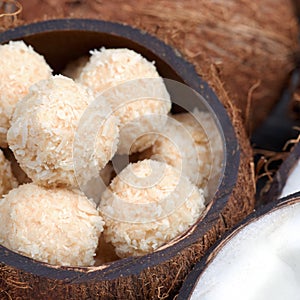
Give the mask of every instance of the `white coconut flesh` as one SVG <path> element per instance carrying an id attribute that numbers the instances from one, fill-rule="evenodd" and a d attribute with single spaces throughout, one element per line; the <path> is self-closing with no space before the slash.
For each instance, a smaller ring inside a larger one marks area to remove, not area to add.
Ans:
<path id="1" fill-rule="evenodd" d="M 289 176 L 281 193 L 280 198 L 287 196 L 296 192 L 300 191 L 300 184 L 299 180 L 300 176 L 300 160 L 298 160 L 298 161 L 295 165 Z M 300 297 L 299 298 L 300 300 Z"/>
<path id="2" fill-rule="evenodd" d="M 296 203 L 276 210 L 265 215 L 246 226 L 231 238 L 224 245 L 199 278 L 190 299 L 213 300 L 225 299 L 236 300 L 280 300 L 287 299 L 300 300 L 300 236 L 299 232 L 300 224 L 300 203 Z"/>

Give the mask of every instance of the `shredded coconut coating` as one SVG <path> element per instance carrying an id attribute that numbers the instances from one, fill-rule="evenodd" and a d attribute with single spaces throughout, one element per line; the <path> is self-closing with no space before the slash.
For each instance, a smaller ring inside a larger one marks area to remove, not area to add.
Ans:
<path id="1" fill-rule="evenodd" d="M 161 246 L 177 236 L 185 232 L 200 216 L 205 207 L 204 203 L 203 190 L 199 189 L 195 186 L 175 168 L 163 162 L 151 160 L 145 160 L 130 164 L 117 175 L 102 196 L 100 204 L 98 208 L 105 222 L 104 235 L 106 242 L 111 242 L 114 246 L 119 257 L 140 256 L 154 251 Z"/>
<path id="2" fill-rule="evenodd" d="M 25 184 L 9 192 L 4 198 L 0 200 L 0 243 L 4 246 L 23 255 L 30 257 L 36 260 L 55 265 L 70 266 L 90 266 L 94 264 L 94 257 L 100 235 L 103 230 L 103 221 L 96 209 L 95 204 L 87 198 L 80 192 L 75 190 L 71 191 L 66 189 L 47 189 L 31 183 Z"/>
<path id="3" fill-rule="evenodd" d="M 88 86 L 97 92 L 101 92 L 106 89 L 110 88 L 126 81 L 141 78 L 155 78 L 159 76 L 154 65 L 139 54 L 134 51 L 125 48 L 109 49 L 102 48 L 101 50 L 94 50 L 90 52 L 91 54 L 89 61 L 83 69 L 78 80 L 83 84 Z"/>
<path id="4" fill-rule="evenodd" d="M 154 65 L 139 54 L 129 49 L 102 49 L 99 51 L 95 50 L 91 52 L 91 56 L 89 61 L 83 69 L 77 81 L 93 89 L 97 94 L 101 93 L 111 105 L 115 115 L 120 118 L 120 142 L 118 148 L 118 154 L 130 154 L 136 152 L 140 152 L 151 146 L 155 140 L 156 135 L 146 135 L 146 133 L 161 130 L 167 121 L 165 117 L 170 110 L 171 106 L 170 98 L 163 81 L 159 75 Z"/>
<path id="5" fill-rule="evenodd" d="M 15 178 L 12 172 L 11 166 L 10 162 L 6 159 L 1 149 L 0 150 L 0 196 L 7 194 L 10 190 L 18 186 L 17 180 Z M 0 218 L 1 222 L 3 221 Z"/>
<path id="6" fill-rule="evenodd" d="M 9 123 L 17 102 L 27 94 L 30 86 L 35 83 L 41 80 L 46 79 L 51 75 L 52 70 L 45 61 L 44 57 L 35 52 L 31 46 L 27 46 L 23 41 L 10 41 L 9 44 L 0 45 L 0 122 L 0 147 L 7 147 L 7 131 L 9 127 Z"/>
<path id="7" fill-rule="evenodd" d="M 83 69 L 89 60 L 89 56 L 82 56 L 77 59 L 72 61 L 68 63 L 62 72 L 62 75 L 66 76 L 73 79 L 73 80 L 78 79 Z"/>
<path id="8" fill-rule="evenodd" d="M 163 130 L 154 143 L 152 147 L 141 154 L 140 159 L 151 158 L 156 160 L 163 161 L 180 170 L 196 185 L 204 189 L 207 185 L 211 172 L 213 155 L 211 151 L 210 142 L 205 131 L 201 125 L 201 118 L 198 122 L 190 113 L 182 113 L 170 116 L 166 125 Z"/>
<path id="9" fill-rule="evenodd" d="M 98 101 L 91 114 L 85 115 L 85 121 L 83 126 L 80 122 L 85 110 L 95 103 L 93 93 L 85 87 L 75 83 L 72 79 L 59 75 L 38 83 L 31 87 L 29 94 L 17 104 L 11 123 L 11 127 L 8 132 L 8 142 L 21 167 L 35 183 L 45 186 L 61 186 L 76 187 L 86 183 L 94 174 L 94 168 L 99 175 L 99 169 L 104 167 L 116 151 L 118 139 L 118 123 L 115 117 L 110 115 L 111 111 L 109 104 L 104 100 Z M 78 136 L 76 143 L 74 136 Z M 100 124 L 98 129 L 96 123 Z"/>

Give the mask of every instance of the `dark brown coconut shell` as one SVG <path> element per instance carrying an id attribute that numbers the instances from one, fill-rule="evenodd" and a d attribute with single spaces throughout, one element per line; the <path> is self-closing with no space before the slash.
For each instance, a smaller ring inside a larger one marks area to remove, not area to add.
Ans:
<path id="1" fill-rule="evenodd" d="M 220 250 L 224 247 L 229 240 L 237 234 L 249 224 L 256 221 L 266 215 L 274 211 L 291 205 L 300 202 L 300 192 L 296 193 L 280 199 L 276 199 L 275 201 L 271 202 L 264 206 L 262 206 L 257 210 L 251 214 L 229 231 L 223 236 L 221 240 L 211 247 L 204 257 L 198 262 L 196 264 L 192 271 L 190 272 L 182 286 L 179 294 L 176 298 L 176 300 L 186 300 L 190 299 L 195 288 L 201 277 L 201 275 L 218 254 Z"/>
<path id="2" fill-rule="evenodd" d="M 260 124 L 270 111 L 278 99 L 281 91 L 295 63 L 294 54 L 297 49 L 297 20 L 294 14 L 294 8 L 289 0 L 263 0 L 259 1 L 245 0 L 240 1 L 230 0 L 211 1 L 201 0 L 195 0 L 183 1 L 179 0 L 137 1 L 133 0 L 99 1 L 89 0 L 85 1 L 35 0 L 22 0 L 23 9 L 22 18 L 26 23 L 37 19 L 65 17 L 78 17 L 93 18 L 119 22 L 135 26 L 157 36 L 168 44 L 177 48 L 189 60 L 195 65 L 199 75 L 207 81 L 211 76 L 211 65 L 215 66 L 220 80 L 230 95 L 231 100 L 241 112 L 244 121 L 249 132 Z"/>
<path id="3" fill-rule="evenodd" d="M 128 47 L 137 51 L 150 60 L 155 60 L 158 70 L 162 76 L 183 82 L 202 94 L 218 118 L 225 137 L 226 153 L 225 173 L 220 186 L 205 215 L 187 234 L 160 250 L 139 258 L 130 257 L 97 267 L 81 268 L 54 267 L 43 263 L 37 262 L 8 250 L 0 246 L 0 296 L 4 298 L 21 299 L 163 299 L 175 296 L 183 280 L 195 263 L 203 256 L 206 251 L 221 235 L 253 210 L 255 187 L 251 149 L 238 112 L 233 106 L 225 90 L 215 67 L 211 65 L 209 81 L 216 93 L 225 105 L 231 120 L 216 96 L 209 87 L 196 73 L 192 65 L 183 60 L 178 52 L 146 33 L 119 24 L 89 20 L 53 20 L 21 27 L 0 34 L 0 44 L 12 39 L 23 39 L 44 55 L 54 70 L 59 72 L 66 62 L 87 53 L 90 49 L 103 46 L 118 47 Z M 236 132 L 235 136 L 233 126 Z"/>
<path id="4" fill-rule="evenodd" d="M 263 204 L 274 201 L 280 196 L 285 185 L 290 175 L 297 163 L 300 158 L 300 144 L 299 142 L 291 149 L 290 153 L 285 153 L 285 158 L 277 171 L 270 181 L 268 181 L 258 198 L 258 202 Z"/>
<path id="5" fill-rule="evenodd" d="M 263 204 L 275 200 L 280 195 L 291 170 L 299 157 L 300 151 L 297 145 L 299 141 L 299 133 L 300 123 L 299 112 L 297 108 L 297 96 L 299 91 L 300 77 L 300 65 L 298 60 L 297 66 L 292 73 L 289 82 L 285 88 L 280 99 L 270 114 L 260 127 L 256 129 L 251 138 L 252 145 L 255 153 L 257 185 L 256 208 Z"/>

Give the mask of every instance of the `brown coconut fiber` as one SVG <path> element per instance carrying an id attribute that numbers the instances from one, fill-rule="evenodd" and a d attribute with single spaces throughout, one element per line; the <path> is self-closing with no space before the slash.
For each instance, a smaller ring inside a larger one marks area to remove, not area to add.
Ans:
<path id="1" fill-rule="evenodd" d="M 22 11 L 23 8 L 20 2 L 12 0 L 3 0 L 5 1 L 0 1 L 0 32 L 10 28 L 12 28 L 19 25 L 23 23 L 24 22 L 20 20 L 20 15 Z"/>
<path id="2" fill-rule="evenodd" d="M 189 60 L 196 66 L 200 76 L 205 79 L 210 76 L 210 64 L 216 65 L 219 71 L 219 76 L 235 105 L 240 110 L 248 132 L 252 132 L 266 117 L 278 99 L 281 91 L 295 63 L 295 53 L 297 49 L 297 23 L 291 0 L 263 0 L 259 1 L 243 0 L 216 0 L 212 1 L 200 0 L 181 1 L 163 0 L 152 1 L 148 0 L 137 1 L 133 0 L 96 1 L 92 0 L 81 1 L 37 0 L 23 0 L 19 2 L 23 5 L 22 19 L 27 23 L 37 19 L 64 17 L 75 17 L 94 18 L 124 23 L 137 27 L 157 36 L 168 44 L 175 47 Z"/>

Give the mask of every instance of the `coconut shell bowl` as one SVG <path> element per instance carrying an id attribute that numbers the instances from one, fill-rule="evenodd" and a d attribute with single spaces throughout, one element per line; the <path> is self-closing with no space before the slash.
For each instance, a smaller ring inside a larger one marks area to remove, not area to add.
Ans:
<path id="1" fill-rule="evenodd" d="M 38 261 L 14 252 L 0 245 L 0 299 L 161 299 L 172 298 L 177 294 L 182 283 L 188 273 L 211 245 L 233 224 L 253 209 L 251 203 L 238 203 L 235 198 L 238 193 L 241 197 L 245 192 L 241 186 L 238 191 L 236 185 L 241 163 L 240 150 L 233 126 L 224 107 L 208 84 L 198 76 L 193 66 L 182 57 L 179 52 L 145 32 L 121 24 L 85 19 L 61 19 L 35 23 L 11 29 L 0 34 L 0 44 L 5 44 L 11 41 L 23 40 L 27 45 L 31 45 L 37 53 L 43 55 L 55 74 L 60 74 L 68 63 L 88 54 L 90 50 L 103 48 L 128 48 L 140 54 L 149 61 L 154 61 L 158 72 L 164 80 L 172 101 L 172 108 L 171 112 L 175 114 L 196 109 L 207 112 L 213 122 L 221 148 L 221 171 L 208 182 L 208 194 L 204 211 L 192 226 L 151 253 L 140 256 L 132 256 L 104 261 L 96 261 L 95 266 L 79 267 L 53 265 Z M 174 89 L 174 85 L 183 87 L 179 91 Z"/>

